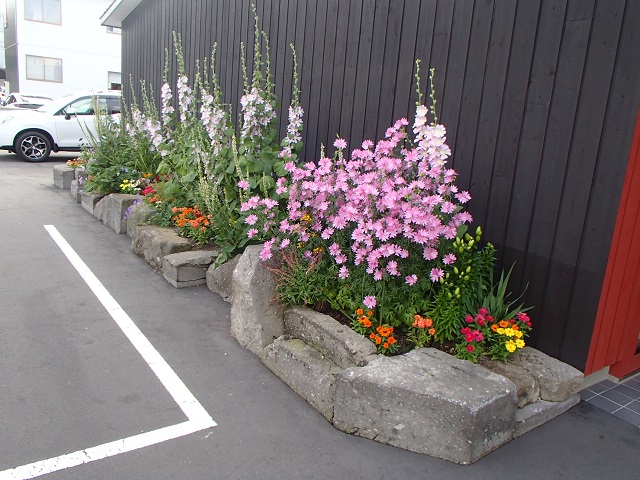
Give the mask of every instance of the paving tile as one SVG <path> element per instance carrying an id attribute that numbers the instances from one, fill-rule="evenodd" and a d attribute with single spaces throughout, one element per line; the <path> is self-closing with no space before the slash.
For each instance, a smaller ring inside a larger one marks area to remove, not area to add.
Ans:
<path id="1" fill-rule="evenodd" d="M 587 389 L 580 391 L 581 399 L 587 401 L 588 400 L 596 395 L 595 393 Z"/>
<path id="2" fill-rule="evenodd" d="M 601 396 L 595 396 L 588 400 L 588 404 L 589 403 L 609 413 L 611 413 L 621 408 L 621 405 L 620 405 Z"/>
<path id="3" fill-rule="evenodd" d="M 601 396 L 610 400 L 623 406 L 629 403 L 634 400 L 634 399 L 624 394 L 619 392 L 614 389 L 610 389 L 602 393 Z"/>
<path id="4" fill-rule="evenodd" d="M 624 382 L 623 383 L 624 385 L 634 389 L 640 391 L 640 378 L 635 377 Z"/>
<path id="5" fill-rule="evenodd" d="M 626 406 L 626 408 L 627 408 L 638 413 L 640 413 L 640 401 L 634 401 Z"/>
<path id="6" fill-rule="evenodd" d="M 616 384 L 610 381 L 606 380 L 601 382 L 600 382 L 588 387 L 589 390 L 594 392 L 597 393 L 601 393 L 615 386 Z"/>
<path id="7" fill-rule="evenodd" d="M 610 391 L 614 392 L 618 392 L 623 394 L 630 398 L 634 399 L 635 400 L 640 399 L 640 391 L 634 389 L 624 384 L 620 384 L 610 390 Z"/>
<path id="8" fill-rule="evenodd" d="M 622 408 L 612 413 L 613 415 L 626 421 L 637 427 L 640 427 L 640 414 L 626 408 Z"/>

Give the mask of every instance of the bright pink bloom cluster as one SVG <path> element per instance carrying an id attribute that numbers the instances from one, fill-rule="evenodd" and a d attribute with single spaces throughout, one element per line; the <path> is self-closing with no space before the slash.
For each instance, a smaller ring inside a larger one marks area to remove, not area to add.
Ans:
<path id="1" fill-rule="evenodd" d="M 472 216 L 461 208 L 470 198 L 468 192 L 459 192 L 454 184 L 456 171 L 444 168 L 450 151 L 445 142 L 445 129 L 442 125 L 426 125 L 426 107 L 418 106 L 414 126 L 415 142 L 409 139 L 405 129 L 409 122 L 405 119 L 399 120 L 387 130 L 385 137 L 374 146 L 373 142 L 364 141 L 361 148 L 353 151 L 350 159 L 344 158 L 343 151 L 347 145 L 345 140 L 339 138 L 334 144 L 337 150 L 334 158 L 322 158 L 316 163 L 309 162 L 299 167 L 290 161 L 285 166 L 291 177 L 288 205 L 288 219 L 280 223 L 280 234 L 296 236 L 298 241 L 305 242 L 317 234 L 330 245 L 328 250 L 336 263 L 345 267 L 340 269 L 341 278 L 348 278 L 348 265 L 363 265 L 376 281 L 389 277 L 402 277 L 409 286 L 418 283 L 416 272 L 405 271 L 406 259 L 415 251 L 426 260 L 436 262 L 439 256 L 438 247 L 442 239 L 454 240 L 458 226 L 472 222 Z M 455 263 L 455 255 L 443 251 L 439 265 Z M 438 281 L 443 275 L 442 268 L 432 268 L 430 276 L 432 281 Z M 335 238 L 342 238 L 337 244 Z"/>

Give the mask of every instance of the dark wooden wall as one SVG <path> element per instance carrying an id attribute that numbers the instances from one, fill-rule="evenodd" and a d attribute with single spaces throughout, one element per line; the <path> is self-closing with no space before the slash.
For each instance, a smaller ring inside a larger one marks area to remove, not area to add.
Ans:
<path id="1" fill-rule="evenodd" d="M 447 127 L 453 167 L 459 171 L 459 185 L 472 191 L 470 211 L 500 252 L 501 266 L 516 262 L 512 286 L 516 291 L 528 283 L 527 302 L 535 306 L 533 342 L 538 348 L 582 369 L 585 365 L 640 99 L 640 0 L 254 0 L 263 26 L 271 39 L 272 66 L 278 94 L 285 109 L 290 101 L 292 62 L 288 44 L 295 43 L 301 70 L 301 98 L 305 113 L 305 159 L 316 159 L 321 144 L 330 145 L 338 133 L 356 146 L 365 138 L 379 138 L 395 118 L 412 117 L 416 98 L 413 81 L 414 58 L 421 58 L 424 68 L 435 67 L 440 121 Z M 218 43 L 217 69 L 226 100 L 237 107 L 241 93 L 240 42 L 244 41 L 251 59 L 253 39 L 250 0 L 145 0 L 123 23 L 123 70 L 125 78 L 146 79 L 159 94 L 164 48 L 171 48 L 171 31 L 182 33 L 188 70 L 193 76 L 196 60 L 209 56 L 214 41 Z M 171 60 L 171 78 L 175 80 L 175 60 Z"/>

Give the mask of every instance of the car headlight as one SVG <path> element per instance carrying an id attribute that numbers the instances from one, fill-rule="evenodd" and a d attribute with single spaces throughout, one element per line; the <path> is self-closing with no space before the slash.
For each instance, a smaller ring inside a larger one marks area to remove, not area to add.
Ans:
<path id="1" fill-rule="evenodd" d="M 5 117 L 0 117 L 0 125 L 2 125 L 6 123 L 14 118 L 13 116 L 3 116 Z"/>

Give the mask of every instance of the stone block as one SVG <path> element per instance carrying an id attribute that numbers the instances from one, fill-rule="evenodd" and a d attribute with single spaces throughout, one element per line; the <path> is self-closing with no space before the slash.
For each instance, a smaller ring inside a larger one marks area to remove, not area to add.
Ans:
<path id="1" fill-rule="evenodd" d="M 142 202 L 132 204 L 126 211 L 125 214 L 127 225 L 127 235 L 131 237 L 132 235 L 132 231 L 136 226 L 149 224 L 158 211 L 149 204 Z"/>
<path id="2" fill-rule="evenodd" d="M 237 255 L 221 265 L 217 266 L 213 264 L 209 267 L 206 273 L 206 282 L 207 286 L 212 292 L 217 293 L 226 303 L 232 303 L 232 287 L 233 273 L 240 259 L 241 255 Z"/>
<path id="3" fill-rule="evenodd" d="M 281 336 L 265 348 L 263 363 L 275 374 L 326 418 L 331 421 L 333 417 L 333 412 L 335 389 L 335 381 L 336 375 L 343 370 L 320 352 L 298 339 L 287 339 Z"/>
<path id="4" fill-rule="evenodd" d="M 105 197 L 95 204 L 93 216 L 120 235 L 127 232 L 127 222 L 125 218 L 125 214 L 128 208 L 141 199 L 140 195 L 134 195 L 117 193 L 113 193 Z"/>
<path id="5" fill-rule="evenodd" d="M 284 333 L 283 307 L 275 301 L 276 291 L 276 283 L 273 274 L 266 269 L 259 258 L 259 254 L 262 249 L 262 245 L 251 245 L 246 248 L 233 272 L 232 293 L 233 299 L 231 307 L 231 333 L 241 345 L 262 358 L 264 354 L 263 349 Z"/>
<path id="6" fill-rule="evenodd" d="M 370 340 L 355 332 L 348 326 L 343 325 L 329 316 L 303 307 L 293 307 L 286 310 L 284 314 L 285 332 L 289 336 L 303 340 L 307 343 L 315 346 L 334 362 L 344 368 L 367 365 L 369 358 L 377 354 L 376 348 Z"/>
<path id="7" fill-rule="evenodd" d="M 393 357 L 378 357 L 364 367 L 348 369 L 337 375 L 333 423 L 336 428 L 346 432 L 402 448 L 448 460 L 460 464 L 470 464 L 511 440 L 513 435 L 517 401 L 515 385 L 511 381 L 480 366 L 461 360 L 435 349 L 416 349 L 404 355 Z"/>
<path id="8" fill-rule="evenodd" d="M 192 246 L 190 241 L 181 237 L 172 229 L 155 226 L 137 226 L 132 232 L 132 251 L 137 255 L 141 257 L 156 270 L 160 271 L 162 268 L 162 259 L 167 255 L 179 252 L 190 250 Z"/>
<path id="9" fill-rule="evenodd" d="M 82 189 L 78 184 L 78 180 L 72 180 L 70 189 L 70 193 L 76 202 L 77 203 L 81 203 L 82 197 Z"/>
<path id="10" fill-rule="evenodd" d="M 53 167 L 53 178 L 54 186 L 61 189 L 68 190 L 71 188 L 71 181 L 75 179 L 75 170 L 64 163 Z"/>
<path id="11" fill-rule="evenodd" d="M 213 262 L 218 253 L 218 250 L 191 250 L 167 255 L 163 257 L 162 268 L 163 276 L 170 284 L 177 288 L 181 288 L 206 284 L 206 270 Z"/>
<path id="12" fill-rule="evenodd" d="M 520 409 L 516 413 L 516 418 L 514 434 L 514 438 L 518 437 L 556 417 L 568 410 L 580 402 L 580 394 L 570 397 L 562 402 L 551 402 L 542 400 L 528 405 Z"/>
<path id="13" fill-rule="evenodd" d="M 504 362 L 488 360 L 481 361 L 482 366 L 497 374 L 504 376 L 513 382 L 517 386 L 518 408 L 521 408 L 528 404 L 539 401 L 540 395 L 539 385 L 531 374 L 524 369 L 513 364 Z"/>
<path id="14" fill-rule="evenodd" d="M 562 402 L 575 395 L 582 389 L 584 374 L 577 369 L 543 353 L 530 347 L 525 347 L 510 357 L 509 362 L 522 368 L 531 374 L 540 386 L 540 399 L 555 402 Z"/>
<path id="15" fill-rule="evenodd" d="M 83 191 L 81 195 L 81 206 L 92 215 L 94 214 L 94 209 L 96 204 L 105 196 L 96 192 L 87 192 Z"/>

